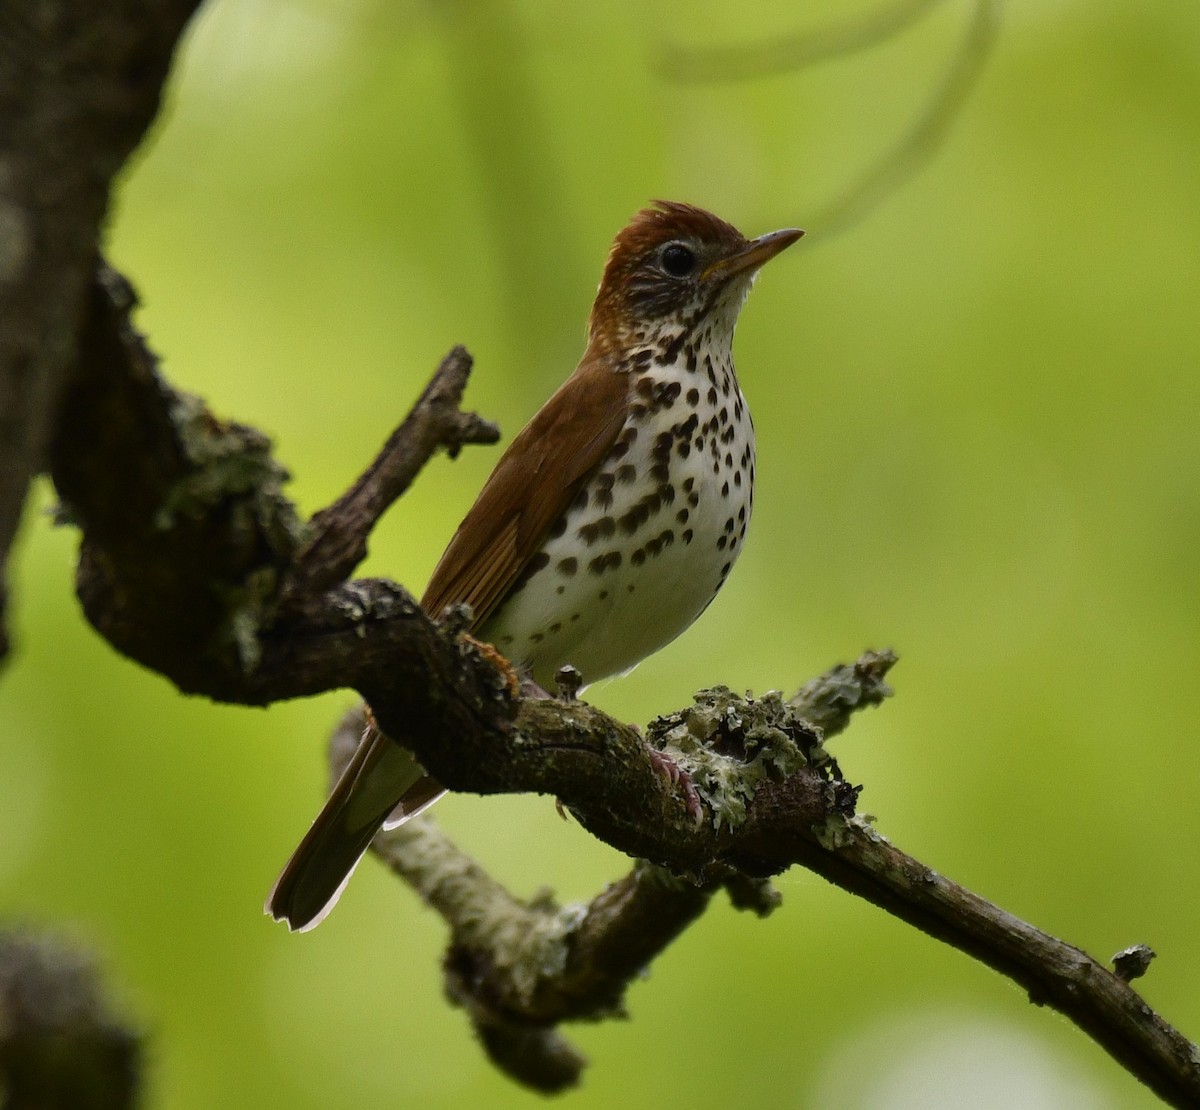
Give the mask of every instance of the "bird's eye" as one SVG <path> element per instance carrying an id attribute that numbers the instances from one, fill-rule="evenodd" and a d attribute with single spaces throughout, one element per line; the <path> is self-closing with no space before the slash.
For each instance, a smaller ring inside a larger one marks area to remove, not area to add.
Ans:
<path id="1" fill-rule="evenodd" d="M 668 274 L 674 277 L 681 278 L 687 276 L 694 269 L 696 262 L 695 254 L 687 247 L 679 243 L 670 243 L 663 248 L 660 259 L 663 270 Z"/>

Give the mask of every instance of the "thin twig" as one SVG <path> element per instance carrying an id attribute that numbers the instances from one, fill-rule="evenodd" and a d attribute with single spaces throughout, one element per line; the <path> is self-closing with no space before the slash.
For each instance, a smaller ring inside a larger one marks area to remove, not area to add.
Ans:
<path id="1" fill-rule="evenodd" d="M 320 592 L 345 580 L 366 555 L 368 537 L 383 513 L 406 491 L 422 468 L 439 448 L 444 448 L 453 459 L 465 444 L 494 444 L 500 436 L 499 427 L 474 413 L 461 412 L 460 406 L 473 361 L 464 347 L 456 346 L 447 354 L 409 414 L 353 486 L 332 505 L 314 515 L 309 524 L 310 537 L 299 553 L 284 590 L 284 604 L 300 595 Z"/>
<path id="2" fill-rule="evenodd" d="M 753 79 L 798 70 L 826 60 L 848 56 L 885 42 L 915 23 L 942 0 L 899 0 L 874 12 L 811 30 L 804 30 L 745 43 L 724 43 L 708 46 L 685 46 L 678 43 L 666 43 L 660 52 L 659 65 L 664 77 L 683 83 L 710 83 Z"/>
<path id="3" fill-rule="evenodd" d="M 921 169 L 942 146 L 982 73 L 998 37 L 1000 26 L 1000 0 L 976 0 L 962 46 L 955 54 L 942 80 L 929 97 L 924 111 L 902 137 L 875 160 L 859 177 L 823 208 L 818 208 L 809 221 L 814 235 L 820 242 L 844 232 L 858 223 L 875 207 Z"/>

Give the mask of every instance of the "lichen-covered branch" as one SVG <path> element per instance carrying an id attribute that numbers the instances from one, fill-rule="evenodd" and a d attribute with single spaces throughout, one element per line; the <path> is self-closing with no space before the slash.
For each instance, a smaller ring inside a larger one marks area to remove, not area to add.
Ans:
<path id="1" fill-rule="evenodd" d="M 128 318 L 133 296 L 113 273 L 94 284 L 79 366 L 62 406 L 51 457 L 54 480 L 83 535 L 77 587 L 89 619 L 114 646 L 187 690 L 228 702 L 258 704 L 349 686 L 365 696 L 382 731 L 415 751 L 428 770 L 451 789 L 480 793 L 537 792 L 554 796 L 593 834 L 643 863 L 583 908 L 515 900 L 424 825 L 378 848 L 452 923 L 447 989 L 469 1011 L 488 1053 L 511 1074 L 545 1090 L 573 1083 L 583 1062 L 555 1030 L 558 1022 L 615 1012 L 631 977 L 677 936 L 723 886 L 739 904 L 764 913 L 774 902 L 761 880 L 799 863 L 1009 975 L 1080 1025 L 1137 1076 L 1175 1105 L 1196 1105 L 1200 1084 L 1188 1043 L 1147 1008 L 1130 985 L 1068 946 L 1016 921 L 895 850 L 854 814 L 858 788 L 846 782 L 822 745 L 856 709 L 886 697 L 890 653 L 872 654 L 820 677 L 789 702 L 776 695 L 749 701 L 718 687 L 640 731 L 577 701 L 523 699 L 489 651 L 431 620 L 401 586 L 379 579 L 346 580 L 360 542 L 318 547 L 349 554 L 315 558 L 311 539 L 340 518 L 360 541 L 399 483 L 371 471 L 317 527 L 301 523 L 282 492 L 283 475 L 260 432 L 214 418 L 200 402 L 170 389 Z M 398 432 L 384 456 L 425 460 L 439 443 L 452 450 L 483 424 L 457 414 L 466 359 L 446 360 L 408 425 L 442 430 L 409 453 Z M 685 770 L 697 795 L 691 797 L 663 767 Z M 427 424 L 418 410 L 431 403 L 447 410 Z"/>
<path id="2" fill-rule="evenodd" d="M 858 788 L 846 784 L 819 744 L 808 743 L 798 764 L 789 761 L 788 734 L 822 721 L 827 737 L 844 728 L 850 712 L 887 696 L 884 677 L 895 658 L 889 653 L 869 653 L 852 666 L 832 668 L 787 703 L 774 696 L 751 702 L 723 690 L 701 692 L 693 708 L 660 719 L 647 730 L 651 744 L 676 744 L 674 755 L 695 777 L 712 820 L 697 828 L 682 821 L 644 832 L 641 846 L 672 868 L 641 865 L 586 906 L 561 908 L 546 899 L 531 905 L 518 902 L 426 823 L 379 837 L 373 849 L 449 921 L 452 937 L 447 963 L 450 995 L 505 1046 L 509 1030 L 519 1046 L 516 1067 L 483 1036 L 493 1060 L 515 1077 L 540 1088 L 542 1075 L 573 1083 L 583 1063 L 556 1031 L 557 1022 L 614 1013 L 633 974 L 674 939 L 723 884 L 738 893 L 731 876 L 769 875 L 799 864 L 1015 980 L 1034 1001 L 1062 1012 L 1167 1103 L 1184 1108 L 1200 1104 L 1200 1053 L 1131 987 L 1124 966 L 1112 972 L 1082 951 L 1021 921 L 901 852 L 853 812 Z M 547 731 L 526 742 L 556 749 L 568 733 L 579 751 L 591 752 L 632 739 L 602 714 L 583 706 L 563 706 L 565 727 L 551 725 L 552 703 L 525 703 L 517 719 L 518 734 L 531 729 L 534 716 Z M 566 803 L 601 838 L 630 850 L 618 798 L 607 794 L 593 806 Z M 699 741 L 692 757 L 677 745 L 680 732 Z M 623 952 L 628 958 L 611 963 L 593 958 L 596 951 Z M 710 760 L 731 759 L 720 775 Z"/>

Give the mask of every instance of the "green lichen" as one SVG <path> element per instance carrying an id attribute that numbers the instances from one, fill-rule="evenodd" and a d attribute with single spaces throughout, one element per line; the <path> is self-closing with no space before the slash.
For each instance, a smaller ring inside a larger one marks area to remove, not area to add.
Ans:
<path id="1" fill-rule="evenodd" d="M 259 632 L 272 618 L 280 576 L 305 538 L 305 526 L 281 490 L 290 475 L 272 456 L 270 439 L 252 427 L 219 421 L 198 397 L 177 392 L 170 400 L 170 413 L 188 469 L 165 493 L 154 519 L 154 527 L 165 532 L 218 511 L 223 514 L 221 548 L 231 556 L 224 573 L 231 577 L 217 587 L 225 616 L 212 651 L 231 645 L 244 672 L 253 671 L 260 659 Z"/>
<path id="2" fill-rule="evenodd" d="M 774 690 L 759 698 L 737 696 L 727 687 L 719 686 L 697 692 L 692 706 L 652 721 L 646 735 L 651 745 L 669 755 L 691 778 L 699 795 L 712 812 L 714 827 L 736 828 L 745 821 L 748 806 L 762 781 L 782 781 L 807 764 L 819 766 L 828 762 L 819 733 Z"/>
<path id="3" fill-rule="evenodd" d="M 280 492 L 291 475 L 272 457 L 270 439 L 250 426 L 219 421 L 197 396 L 176 392 L 169 406 L 179 443 L 190 466 L 188 472 L 174 484 L 163 499 L 155 519 L 155 526 L 164 531 L 172 527 L 178 517 L 195 518 L 224 503 L 240 500 L 244 503 L 235 505 L 231 527 L 248 535 L 251 529 L 264 536 L 272 549 L 281 555 L 290 555 L 303 540 L 304 530 L 292 504 Z"/>

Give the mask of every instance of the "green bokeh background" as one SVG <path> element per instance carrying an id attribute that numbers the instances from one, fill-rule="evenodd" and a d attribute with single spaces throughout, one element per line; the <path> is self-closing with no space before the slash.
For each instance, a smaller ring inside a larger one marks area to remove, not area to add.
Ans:
<path id="1" fill-rule="evenodd" d="M 1196 721 L 1200 560 L 1200 8 L 1169 1 L 1027 0 L 1005 4 L 995 53 L 933 160 L 840 235 L 824 235 L 819 216 L 910 127 L 961 46 L 970 8 L 949 2 L 893 41 L 846 59 L 752 82 L 672 85 L 655 68 L 661 44 L 747 41 L 868 11 L 850 3 L 615 1 L 609 3 L 224 0 L 205 9 L 183 50 L 163 118 L 119 188 L 109 251 L 142 292 L 141 320 L 174 383 L 272 434 L 305 512 L 335 497 L 382 442 L 449 345 L 465 342 L 479 361 L 468 400 L 512 434 L 572 367 L 610 236 L 651 196 L 704 203 L 751 233 L 799 223 L 811 236 L 767 270 L 744 315 L 736 352 L 759 432 L 759 483 L 749 544 L 726 590 L 689 635 L 591 699 L 630 721 L 678 706 L 701 684 L 783 690 L 871 645 L 897 648 L 896 698 L 837 741 L 835 752 L 885 834 L 934 868 L 1102 958 L 1138 940 L 1160 952 L 1143 993 L 1188 1034 L 1200 1035 L 1200 757 Z M 295 938 L 260 915 L 263 895 L 320 799 L 324 741 L 348 694 L 252 712 L 188 699 L 111 651 L 82 621 L 69 586 L 76 537 L 38 514 L 52 499 L 45 489 L 27 517 L 15 572 L 17 652 L 0 689 L 0 915 L 64 928 L 100 951 L 117 997 L 148 1033 L 151 1108 L 536 1105 L 485 1065 L 462 1016 L 441 1000 L 441 922 L 369 862 L 323 928 Z M 718 904 L 629 991 L 630 1021 L 572 1031 L 594 1062 L 570 1107 L 1030 1107 L 1129 1110 L 1157 1103 L 1080 1034 L 992 973 L 802 871 L 782 876 L 783 909 L 763 923 Z M 439 819 L 521 894 L 550 884 L 563 899 L 587 899 L 626 865 L 539 799 L 451 797 Z M 418 589 L 497 454 L 475 448 L 453 464 L 438 459 L 377 531 L 367 568 Z"/>

